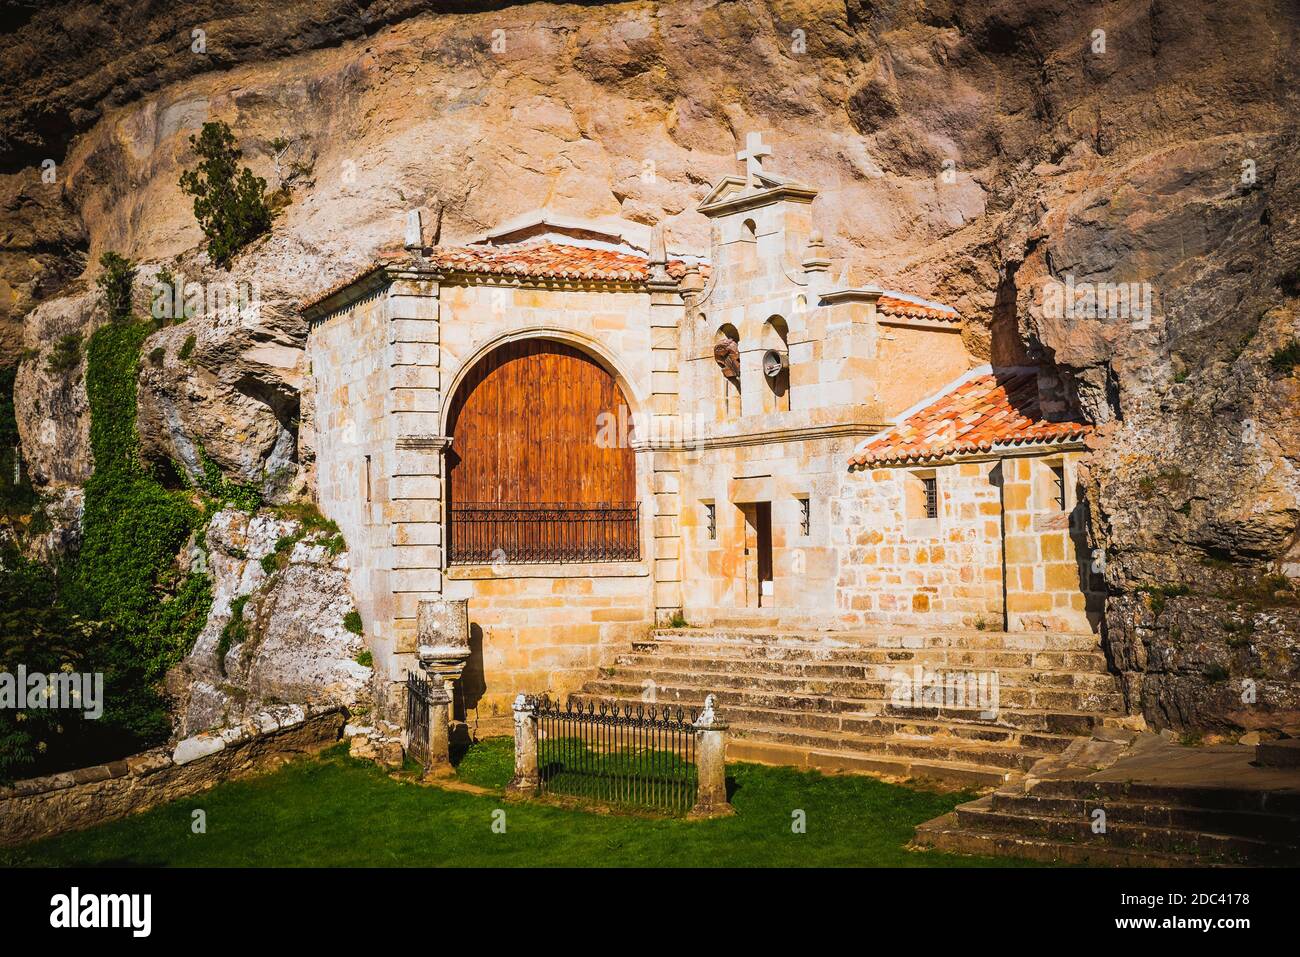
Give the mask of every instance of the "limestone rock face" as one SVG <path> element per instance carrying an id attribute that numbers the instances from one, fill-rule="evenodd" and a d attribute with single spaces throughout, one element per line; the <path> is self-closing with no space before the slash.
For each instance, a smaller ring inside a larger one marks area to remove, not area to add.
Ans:
<path id="1" fill-rule="evenodd" d="M 90 476 L 93 466 L 89 438 L 89 410 L 85 382 L 85 344 L 103 319 L 94 291 L 70 291 L 63 296 L 45 301 L 25 317 L 24 346 L 30 357 L 20 365 L 15 382 L 14 408 L 22 447 L 24 465 L 33 484 L 41 490 L 56 491 L 83 484 Z M 69 335 L 79 336 L 78 357 L 70 369 L 51 368 L 51 357 L 59 341 Z"/>
<path id="2" fill-rule="evenodd" d="M 168 675 L 168 690 L 176 700 L 176 736 L 183 738 L 211 729 L 233 726 L 268 707 L 283 704 L 357 707 L 366 701 L 372 669 L 355 661 L 364 646 L 362 638 L 343 627 L 343 617 L 353 608 L 346 551 L 331 556 L 317 534 L 295 542 L 283 567 L 268 575 L 260 559 L 274 553 L 278 542 L 302 533 L 296 522 L 262 512 L 254 517 L 229 508 L 216 514 L 206 529 L 206 550 L 194 549 L 190 561 L 204 561 L 214 584 L 211 613 L 189 656 Z M 246 638 L 229 646 L 219 661 L 222 633 L 232 616 L 232 605 L 241 598 Z"/>
<path id="3" fill-rule="evenodd" d="M 774 145 L 770 168 L 822 189 L 813 215 L 832 255 L 856 277 L 949 302 L 963 312 L 970 349 L 999 363 L 1044 362 L 1062 398 L 1101 425 L 1085 489 L 1110 591 L 1107 640 L 1128 674 L 1132 707 L 1181 728 L 1216 725 L 1219 690 L 1196 668 L 1146 682 L 1151 642 L 1208 642 L 1239 690 L 1248 663 L 1187 602 L 1213 617 L 1265 613 L 1272 604 L 1245 605 L 1268 575 L 1300 576 L 1296 417 L 1300 380 L 1268 361 L 1297 331 L 1300 202 L 1296 91 L 1300 10 L 1282 0 L 1226 5 L 1210 0 L 1118 0 L 1103 7 L 1066 0 L 900 3 L 757 0 L 569 5 L 527 4 L 456 14 L 417 0 L 360 5 L 324 0 L 238 0 L 222 5 L 125 3 L 114 20 L 71 1 L 44 4 L 0 44 L 0 352 L 8 351 L 3 324 L 24 313 L 26 348 L 48 349 L 51 341 L 33 329 L 94 320 L 71 277 L 109 249 L 204 282 L 261 283 L 260 313 L 229 322 L 204 309 L 148 341 L 140 382 L 140 427 L 147 454 L 195 468 L 199 446 L 232 477 L 271 488 L 296 482 L 301 346 L 306 332 L 291 305 L 400 243 L 406 210 L 427 207 L 452 242 L 533 209 L 667 225 L 670 249 L 707 249 L 707 222 L 694 209 L 752 129 Z M 254 171 L 291 193 L 274 231 L 223 272 L 209 268 L 178 172 L 194 161 L 186 139 L 210 118 L 231 124 Z M 29 359 L 18 380 L 25 455 L 48 486 L 76 484 L 88 473 L 83 402 L 75 382 L 48 377 Z M 1046 307 L 1048 279 L 1086 283 L 1143 283 L 1153 306 L 1149 323 L 1120 310 L 1054 312 Z M 1289 647 L 1290 617 L 1257 637 L 1269 681 L 1300 681 Z M 1145 610 L 1154 588 L 1164 597 L 1161 622 L 1189 607 L 1182 624 L 1157 625 Z M 1243 728 L 1291 705 L 1269 696 Z M 204 30 L 205 53 L 185 47 L 193 29 Z M 42 159 L 56 160 L 56 182 L 41 182 Z M 269 144 L 283 135 L 290 145 L 278 159 Z"/>
<path id="4" fill-rule="evenodd" d="M 1110 645 L 1130 698 L 1140 703 L 1147 719 L 1157 726 L 1235 735 L 1243 729 L 1300 736 L 1300 688 L 1294 678 L 1300 662 L 1300 609 L 1263 595 L 1161 597 L 1157 594 L 1115 597 L 1111 611 Z"/>
<path id="5" fill-rule="evenodd" d="M 209 267 L 204 256 L 181 257 L 170 284 L 147 283 L 154 302 L 171 300 L 180 322 L 155 331 L 144 343 L 137 395 L 137 427 L 144 456 L 174 462 L 194 478 L 202 472 L 202 455 L 215 462 L 229 479 L 258 486 L 270 496 L 295 486 L 299 396 L 304 376 L 305 325 L 296 308 L 304 284 L 284 277 L 304 257 L 299 245 L 274 238 L 258 243 L 247 264 L 257 269 L 227 273 Z M 186 307 L 197 314 L 183 319 Z M 195 290 L 204 290 L 200 305 Z"/>

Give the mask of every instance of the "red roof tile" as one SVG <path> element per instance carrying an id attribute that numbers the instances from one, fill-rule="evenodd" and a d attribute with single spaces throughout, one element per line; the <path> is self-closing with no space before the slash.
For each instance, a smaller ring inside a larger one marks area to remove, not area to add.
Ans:
<path id="1" fill-rule="evenodd" d="M 643 282 L 649 278 L 649 261 L 647 257 L 628 253 L 544 241 L 494 246 L 440 246 L 433 249 L 430 258 L 437 268 L 464 273 L 526 276 L 532 278 L 576 279 Z M 685 272 L 686 264 L 679 259 L 668 262 L 668 273 L 674 278 L 680 278 Z"/>
<path id="2" fill-rule="evenodd" d="M 422 260 L 410 256 L 387 260 L 377 260 L 343 281 L 301 303 L 299 309 L 306 309 L 321 302 L 385 265 L 408 265 L 466 274 L 511 276 L 544 279 L 644 282 L 649 278 L 649 259 L 642 255 L 543 241 L 529 241 L 507 245 L 437 246 Z M 679 279 L 686 273 L 686 263 L 681 260 L 669 260 L 667 267 L 670 278 Z M 702 272 L 707 276 L 707 266 L 701 266 Z"/>
<path id="3" fill-rule="evenodd" d="M 1091 425 L 1077 422 L 1051 422 L 1042 418 L 1038 399 L 1037 372 L 1031 369 L 1004 369 L 973 377 L 870 441 L 850 457 L 850 465 L 863 467 L 933 460 L 955 455 L 990 451 L 994 446 L 1019 445 L 1081 439 L 1091 431 Z"/>
<path id="4" fill-rule="evenodd" d="M 960 320 L 960 315 L 953 308 L 938 304 L 921 305 L 886 293 L 881 295 L 877 304 L 878 311 L 890 315 L 912 318 L 925 318 L 945 320 L 955 322 Z"/>

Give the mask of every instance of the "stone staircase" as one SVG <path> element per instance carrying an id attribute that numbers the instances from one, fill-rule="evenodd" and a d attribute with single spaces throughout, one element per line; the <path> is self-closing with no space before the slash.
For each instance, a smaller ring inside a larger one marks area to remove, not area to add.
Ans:
<path id="1" fill-rule="evenodd" d="M 1064 751 L 1075 736 L 1087 735 L 1108 716 L 1122 713 L 1122 700 L 1094 635 L 960 631 L 802 632 L 750 627 L 657 630 L 646 640 L 637 642 L 583 689 L 583 694 L 619 701 L 642 702 L 653 692 L 655 702 L 697 706 L 712 692 L 731 727 L 727 758 L 839 771 L 857 771 L 899 779 L 930 779 L 958 786 L 995 787 L 1014 779 L 1041 758 Z M 894 700 L 896 672 L 914 675 L 917 667 L 929 673 L 996 675 L 999 708 L 991 716 L 979 705 L 960 707 Z"/>
<path id="2" fill-rule="evenodd" d="M 1079 739 L 1064 752 L 1038 764 L 1024 777 L 917 828 L 915 844 L 957 853 L 1014 856 L 1053 862 L 1110 866 L 1170 866 L 1295 865 L 1300 862 L 1300 770 L 1277 770 L 1260 766 L 1249 747 L 1186 748 L 1158 735 L 1125 735 L 1112 729 L 1101 731 L 1102 740 Z M 1097 828 L 1099 812 L 1104 812 L 1104 828 Z"/>

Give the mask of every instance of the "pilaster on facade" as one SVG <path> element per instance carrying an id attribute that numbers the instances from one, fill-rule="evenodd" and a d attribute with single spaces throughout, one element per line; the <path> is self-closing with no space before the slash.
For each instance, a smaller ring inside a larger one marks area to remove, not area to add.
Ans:
<path id="1" fill-rule="evenodd" d="M 415 651 L 418 601 L 441 595 L 444 541 L 442 531 L 445 478 L 443 460 L 447 442 L 439 441 L 443 398 L 441 376 L 440 288 L 437 280 L 411 271 L 396 274 L 387 299 L 385 458 L 383 465 L 387 493 L 383 505 L 387 536 L 384 561 L 391 600 L 391 619 L 399 655 Z"/>
<path id="2" fill-rule="evenodd" d="M 655 586 L 655 616 L 657 621 L 668 621 L 682 609 L 681 568 L 681 443 L 686 438 L 680 402 L 680 355 L 681 325 L 686 313 L 682 295 L 674 284 L 653 284 L 651 288 L 649 318 L 651 333 L 651 391 L 648 421 L 650 434 L 643 438 L 653 450 L 650 457 L 655 520 L 652 524 L 652 558 Z"/>

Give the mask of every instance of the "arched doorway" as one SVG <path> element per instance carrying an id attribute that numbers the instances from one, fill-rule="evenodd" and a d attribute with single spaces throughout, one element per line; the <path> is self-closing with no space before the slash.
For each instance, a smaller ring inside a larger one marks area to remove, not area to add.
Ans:
<path id="1" fill-rule="evenodd" d="M 500 345 L 471 368 L 454 396 L 449 412 L 448 556 L 451 564 L 632 560 L 640 557 L 634 452 L 627 441 L 626 430 L 602 428 L 609 420 L 628 422 L 627 402 L 614 376 L 595 359 L 571 345 L 546 339 L 525 339 Z"/>

